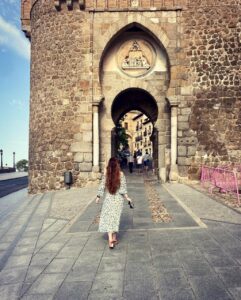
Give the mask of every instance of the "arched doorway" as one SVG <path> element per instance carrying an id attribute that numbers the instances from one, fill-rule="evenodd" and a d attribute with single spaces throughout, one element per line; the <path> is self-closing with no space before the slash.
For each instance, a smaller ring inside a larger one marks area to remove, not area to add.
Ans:
<path id="1" fill-rule="evenodd" d="M 153 150 L 155 164 L 159 177 L 164 181 L 166 181 L 171 143 L 171 123 L 170 111 L 167 107 L 166 96 L 170 81 L 169 68 L 169 60 L 165 49 L 161 43 L 151 34 L 136 23 L 125 28 L 110 41 L 105 49 L 100 65 L 100 76 L 101 92 L 104 100 L 99 107 L 100 127 L 100 167 L 103 170 L 109 157 L 113 154 L 113 146 L 115 143 L 113 133 L 113 129 L 121 118 L 128 112 L 134 110 L 140 111 L 150 119 L 154 128 L 152 136 Z"/>
<path id="2" fill-rule="evenodd" d="M 116 126 L 118 125 L 120 120 L 125 114 L 129 112 L 134 111 L 140 112 L 146 116 L 152 124 L 153 129 L 150 136 L 152 143 L 152 148 L 151 152 L 153 159 L 153 166 L 156 170 L 158 167 L 158 129 L 154 126 L 157 120 L 158 114 L 158 107 L 156 102 L 152 95 L 146 91 L 142 89 L 138 88 L 130 88 L 123 91 L 118 94 L 115 98 L 113 102 L 111 110 L 111 114 L 113 121 Z M 117 142 L 116 127 L 111 130 L 111 155 L 116 157 L 117 153 Z"/>

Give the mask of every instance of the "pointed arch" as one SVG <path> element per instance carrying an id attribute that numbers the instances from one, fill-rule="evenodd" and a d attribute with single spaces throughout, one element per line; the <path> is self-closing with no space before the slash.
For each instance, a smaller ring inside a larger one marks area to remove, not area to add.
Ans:
<path id="1" fill-rule="evenodd" d="M 96 91 L 101 94 L 101 75 L 103 59 L 108 49 L 115 39 L 119 36 L 124 32 L 134 26 L 140 28 L 144 32 L 154 39 L 161 48 L 165 51 L 168 63 L 168 67 L 171 68 L 172 65 L 174 65 L 175 55 L 173 51 L 172 52 L 173 48 L 169 47 L 170 39 L 167 34 L 165 30 L 161 27 L 159 23 L 154 23 L 148 18 L 141 15 L 137 15 L 134 21 L 134 16 L 128 16 L 125 18 L 120 19 L 111 25 L 109 29 L 104 32 L 100 40 L 98 38 L 98 47 L 96 47 L 95 51 L 94 68 L 97 70 L 98 78 L 95 82 Z M 100 95 L 94 95 L 94 97 L 98 99 Z"/>

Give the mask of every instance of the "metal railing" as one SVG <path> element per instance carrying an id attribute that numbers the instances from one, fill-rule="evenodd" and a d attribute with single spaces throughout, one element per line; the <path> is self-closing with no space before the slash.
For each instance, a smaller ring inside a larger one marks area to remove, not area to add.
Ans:
<path id="1" fill-rule="evenodd" d="M 203 165 L 201 171 L 201 184 L 203 187 L 206 186 L 211 194 L 214 188 L 218 188 L 220 192 L 231 193 L 235 194 L 237 196 L 237 200 L 239 207 L 240 205 L 240 197 L 239 190 L 241 186 L 241 169 L 237 168 L 235 168 L 231 170 L 227 167 L 224 166 L 220 167 L 216 167 L 216 168 Z"/>

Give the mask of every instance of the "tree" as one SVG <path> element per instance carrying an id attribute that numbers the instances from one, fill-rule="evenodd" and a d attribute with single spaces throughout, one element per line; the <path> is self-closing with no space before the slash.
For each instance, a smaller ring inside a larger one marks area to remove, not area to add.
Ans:
<path id="1" fill-rule="evenodd" d="M 24 172 L 28 171 L 28 161 L 29 160 L 23 159 L 19 161 L 18 161 L 16 165 L 17 170 L 20 171 L 26 171 Z"/>
<path id="2" fill-rule="evenodd" d="M 122 148 L 124 148 L 128 147 L 128 135 L 126 133 L 125 127 L 124 129 L 120 124 L 120 122 L 116 127 L 117 143 L 117 150 L 121 150 L 120 149 L 122 145 Z"/>

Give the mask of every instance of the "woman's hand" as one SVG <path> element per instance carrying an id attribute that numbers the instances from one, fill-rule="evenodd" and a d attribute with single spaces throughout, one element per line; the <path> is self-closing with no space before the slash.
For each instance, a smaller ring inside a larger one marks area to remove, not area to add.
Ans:
<path id="1" fill-rule="evenodd" d="M 100 200 L 100 197 L 98 195 L 95 200 L 96 204 L 98 204 Z"/>

